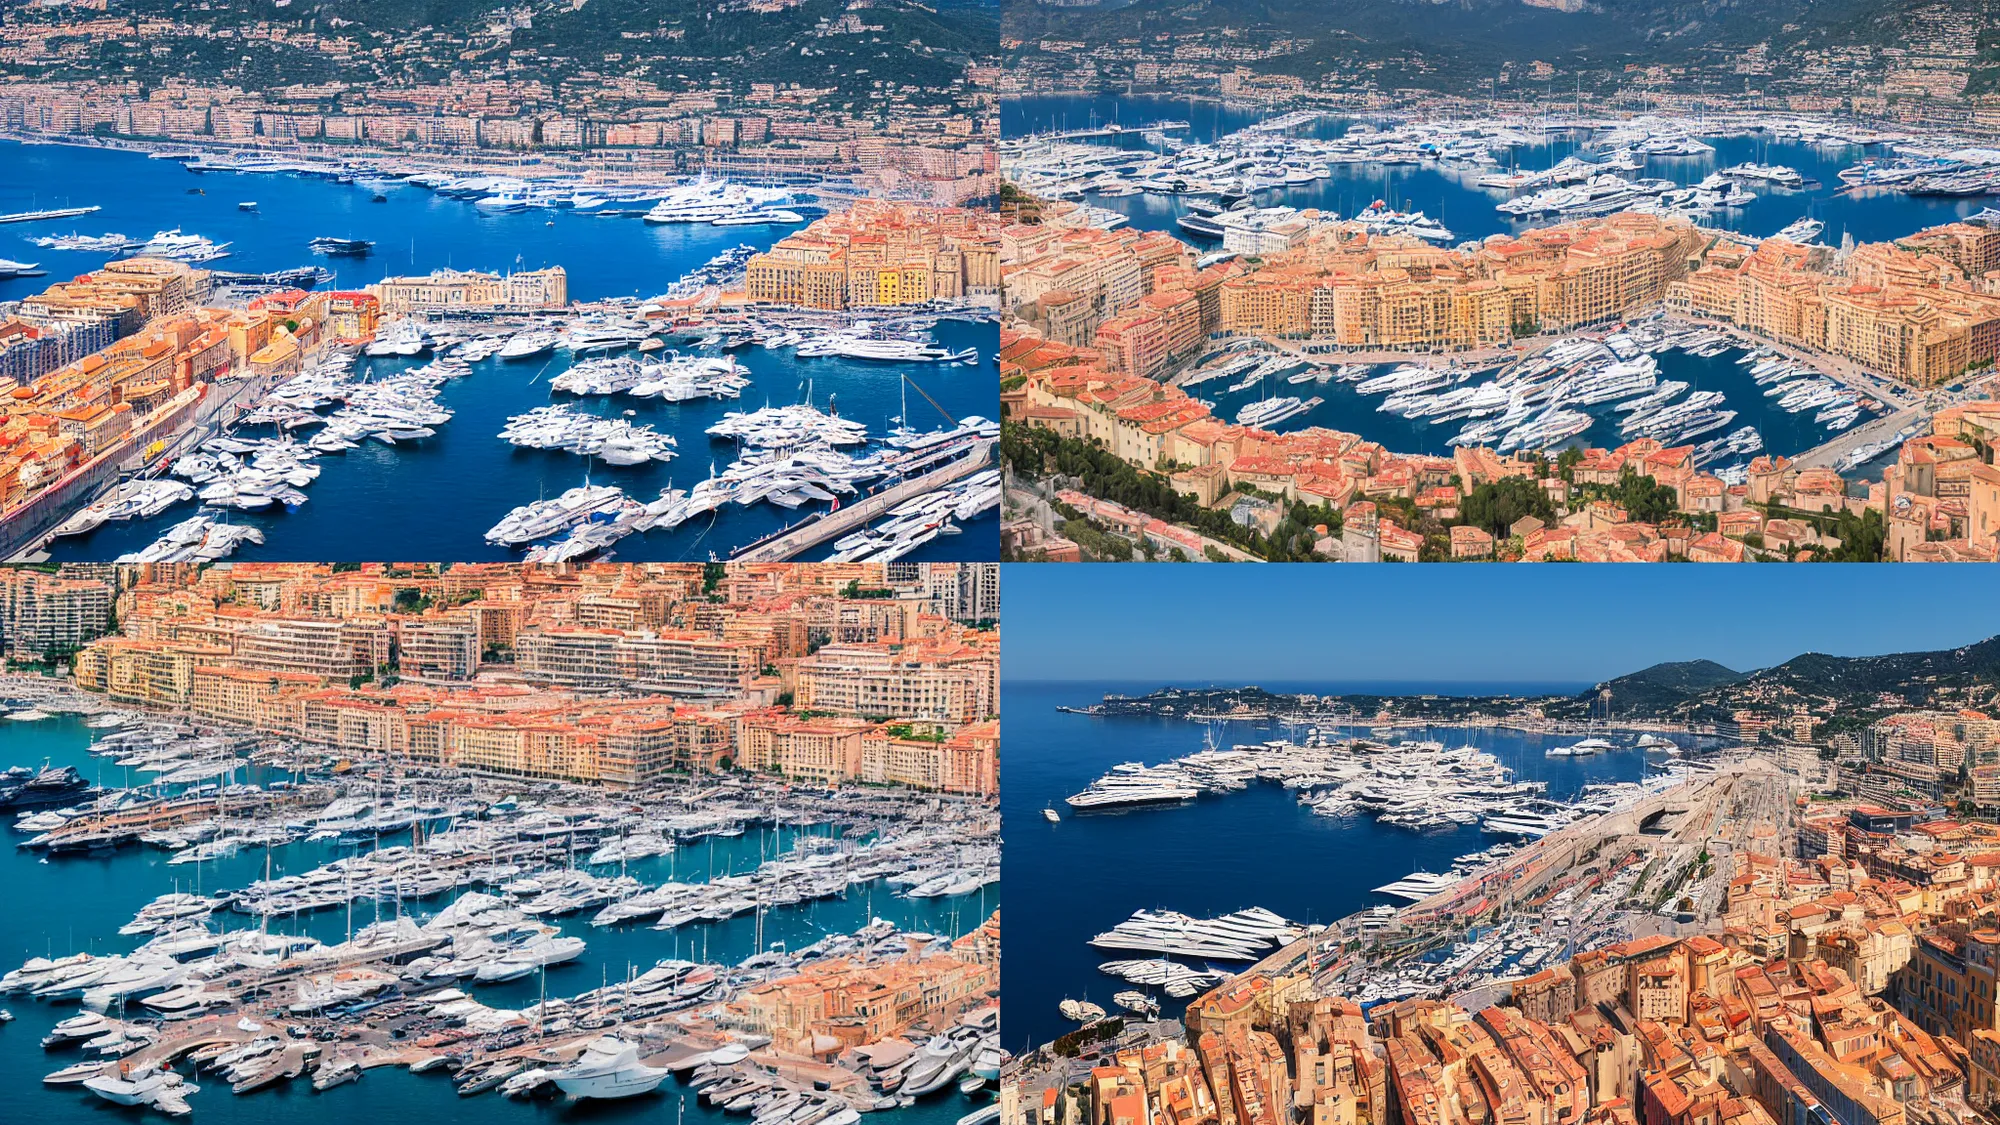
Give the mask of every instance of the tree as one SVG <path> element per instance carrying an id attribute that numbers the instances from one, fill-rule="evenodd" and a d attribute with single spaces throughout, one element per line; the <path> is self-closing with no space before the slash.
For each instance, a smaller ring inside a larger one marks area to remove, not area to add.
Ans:
<path id="1" fill-rule="evenodd" d="M 1512 525 L 1525 516 L 1533 515 L 1547 524 L 1555 520 L 1553 504 L 1537 482 L 1525 477 L 1504 477 L 1497 480 L 1479 484 L 1460 506 L 1460 522 L 1486 530 L 1498 539 L 1506 537 Z"/>
<path id="2" fill-rule="evenodd" d="M 1657 524 L 1663 522 L 1678 510 L 1677 495 L 1671 487 L 1661 484 L 1651 477 L 1641 476 L 1629 464 L 1621 472 L 1620 480 L 1612 499 L 1626 510 L 1632 521 Z"/>

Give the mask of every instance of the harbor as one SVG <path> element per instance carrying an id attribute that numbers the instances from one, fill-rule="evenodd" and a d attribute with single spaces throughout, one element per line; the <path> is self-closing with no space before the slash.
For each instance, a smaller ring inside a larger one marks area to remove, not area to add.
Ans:
<path id="1" fill-rule="evenodd" d="M 1701 117 L 1629 116 L 1603 120 L 1550 114 L 1431 121 L 1350 117 L 1304 111 L 1277 116 L 1243 107 L 1156 96 L 1042 95 L 1009 99 L 1003 108 L 1004 164 L 1025 188 L 1089 202 L 1137 228 L 1203 236 L 1178 222 L 1187 216 L 1275 206 L 1360 218 L 1450 244 L 1650 202 L 1721 231 L 1764 238 L 1802 220 L 1813 220 L 1826 244 L 1889 239 L 1981 212 L 2000 153 L 1935 131 L 1891 132 L 1841 122 L 1780 114 Z M 1066 124 L 1184 119 L 1190 128 L 1170 134 L 1125 127 L 1065 139 Z M 1954 194 L 1934 190 L 1939 179 L 1982 175 L 1980 190 Z M 1518 200 L 1581 186 L 1585 191 L 1528 205 Z"/>
<path id="2" fill-rule="evenodd" d="M 22 181 L 0 184 L 0 201 L 35 194 L 27 180 L 132 184 L 89 218 L 115 230 L 160 229 L 228 248 L 225 265 L 247 277 L 317 262 L 329 287 L 352 288 L 388 275 L 453 265 L 521 269 L 563 265 L 574 311 L 452 314 L 440 309 L 385 321 L 382 336 L 356 355 L 322 354 L 298 377 L 315 386 L 275 387 L 216 419 L 228 432 L 199 432 L 173 454 L 265 460 L 246 494 L 217 495 L 203 527 L 187 505 L 150 517 L 111 520 L 35 546 L 54 559 L 137 557 L 339 558 L 352 549 L 354 525 L 405 527 L 411 548 L 438 557 L 499 560 L 528 549 L 484 543 L 482 533 L 511 510 L 589 482 L 612 483 L 639 505 L 725 475 L 741 450 L 708 431 L 733 410 L 809 404 L 863 424 L 875 453 L 998 415 L 989 365 L 995 330 L 983 309 L 947 304 L 881 310 L 863 318 L 820 309 L 645 318 L 643 299 L 699 303 L 704 292 L 740 276 L 749 253 L 769 245 L 787 225 L 730 223 L 731 208 L 763 205 L 714 184 L 642 207 L 609 205 L 674 194 L 673 184 L 607 186 L 597 195 L 528 193 L 513 203 L 487 203 L 515 189 L 502 178 L 470 185 L 409 170 L 392 184 L 289 167 L 212 170 L 135 153 L 49 145 L 19 147 Z M 621 558 L 717 558 L 795 522 L 802 511 L 732 493 L 690 520 L 618 543 Z M 513 418 L 561 404 L 604 425 L 648 433 L 645 456 L 592 441 L 589 452 L 508 443 Z M 978 512 L 921 542 L 882 542 L 912 559 L 992 557 L 996 522 Z M 116 250 L 90 242 L 91 249 L 35 249 L 44 271 L 88 271 Z M 255 175 L 256 209 L 176 186 L 228 182 Z M 429 383 L 420 401 L 349 401 L 355 388 Z M 624 363 L 641 372 L 631 382 L 586 380 L 574 368 Z M 550 546 L 567 558 L 609 547 L 608 540 Z M 21 281 L 0 283 L 0 300 L 33 292 Z M 22 237 L 61 237 L 43 224 L 21 223 Z M 142 163 L 151 176 L 119 179 L 114 169 Z M 214 525 L 252 527 L 264 542 L 244 533 L 210 534 Z M 722 363 L 733 373 L 718 385 L 701 372 Z M 832 490 L 803 474 L 789 484 Z M 366 245 L 352 255 L 321 244 Z M 796 501 L 829 502 L 801 489 Z"/>
<path id="3" fill-rule="evenodd" d="M 1493 724 L 1379 727 L 1331 712 L 1316 726 L 1268 718 L 1081 716 L 1056 709 L 1086 707 L 1127 687 L 1116 683 L 1008 684 L 1015 733 L 1052 749 L 1015 765 L 1002 800 L 1015 881 L 1060 868 L 1075 892 L 1057 902 L 1017 901 L 1013 922 L 1043 927 L 1051 940 L 1006 952 L 1013 981 L 1005 1006 L 1011 1046 L 1043 1042 L 1077 1026 L 1060 1012 L 1063 1000 L 1094 1004 L 1109 1014 L 1147 1010 L 1117 1003 L 1114 992 L 1137 991 L 1170 1016 L 1190 997 L 1276 949 L 1268 942 L 1233 940 L 1197 939 L 1202 922 L 1246 912 L 1285 940 L 1355 915 L 1384 917 L 1483 871 L 1497 871 L 1527 847 L 1587 815 L 1628 807 L 1690 772 L 1664 769 L 1682 747 L 1713 746 L 1712 738 L 1647 732 L 1527 730 Z M 1250 855 L 1337 855 L 1340 863 L 1259 865 Z M 1493 693 L 1564 694 L 1559 685 L 1492 685 Z M 1269 690 L 1334 694 L 1328 685 L 1267 684 Z M 1080 853 L 1094 857 L 1086 872 L 1072 861 Z"/>
<path id="4" fill-rule="evenodd" d="M 793 1055 L 733 1017 L 756 991 L 842 964 L 855 973 L 893 972 L 916 957 L 961 956 L 999 902 L 996 827 L 978 805 L 896 794 L 811 793 L 765 783 L 697 778 L 614 801 L 580 788 L 351 761 L 307 746 L 124 711 L 18 676 L 1 685 L 9 773 L 0 788 L 15 845 L 0 858 L 18 895 L 66 895 L 70 909 L 18 913 L 0 928 L 10 1022 L 0 1029 L 1 1109 L 58 1118 L 91 1097 L 227 1122 L 320 1095 L 342 1111 L 411 1122 L 480 1092 L 523 1101 L 517 1112 L 549 1112 L 594 1097 L 606 1112 L 686 1117 L 832 1125 L 880 1111 L 941 1124 L 978 1111 L 976 1073 L 999 1068 L 992 1007 L 865 1050 Z"/>
<path id="5" fill-rule="evenodd" d="M 1694 448 L 1693 464 L 1737 484 L 1751 459 L 1760 454 L 1791 456 L 1825 445 L 1855 426 L 1872 433 L 1878 419 L 1900 417 L 1890 434 L 1913 425 L 1924 400 L 1903 387 L 1853 372 L 1850 366 L 1773 348 L 1742 332 L 1655 315 L 1608 330 L 1564 336 L 1526 351 L 1390 362 L 1385 355 L 1326 351 L 1288 341 L 1232 341 L 1213 350 L 1176 381 L 1178 386 L 1241 423 L 1280 432 L 1322 425 L 1401 449 L 1444 456 L 1459 445 L 1483 445 L 1502 453 L 1555 451 L 1569 446 L 1615 448 L 1641 437 Z M 1897 446 L 1878 445 L 1864 457 L 1826 457 L 1844 473 L 1860 475 Z"/>

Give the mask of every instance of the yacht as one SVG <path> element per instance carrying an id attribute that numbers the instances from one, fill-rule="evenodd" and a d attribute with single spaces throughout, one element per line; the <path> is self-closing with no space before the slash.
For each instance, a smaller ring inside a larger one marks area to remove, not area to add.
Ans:
<path id="1" fill-rule="evenodd" d="M 1538 839 L 1569 824 L 1570 818 L 1554 813 L 1540 813 L 1529 811 L 1517 811 L 1490 815 L 1481 822 L 1482 831 L 1495 834 L 1519 836 Z"/>
<path id="2" fill-rule="evenodd" d="M 571 325 L 563 340 L 564 346 L 575 356 L 585 356 L 635 347 L 651 334 L 648 326 L 607 321 L 596 318 L 588 318 Z"/>
<path id="3" fill-rule="evenodd" d="M 376 357 L 415 357 L 427 348 L 421 329 L 413 319 L 401 318 L 390 322 L 386 327 L 378 331 L 365 350 L 366 355 Z"/>
<path id="4" fill-rule="evenodd" d="M 534 942 L 507 952 L 495 960 L 478 966 L 473 978 L 482 983 L 499 983 L 523 978 L 540 969 L 567 962 L 579 956 L 586 945 L 581 938 L 562 936 Z"/>
<path id="5" fill-rule="evenodd" d="M 312 240 L 308 245 L 311 252 L 325 256 L 344 257 L 357 257 L 366 256 L 371 252 L 374 242 L 369 240 L 329 237 L 320 237 Z"/>
<path id="6" fill-rule="evenodd" d="M 1257 401 L 1246 405 L 1238 411 L 1236 420 L 1239 425 L 1253 428 L 1269 426 L 1307 412 L 1321 404 L 1323 400 L 1317 397 L 1305 400 L 1289 396 Z"/>
<path id="7" fill-rule="evenodd" d="M 144 1068 L 126 1073 L 122 1064 L 117 1073 L 103 1073 L 85 1080 L 81 1085 L 97 1096 L 118 1105 L 131 1106 L 154 1103 L 167 1094 L 184 1095 L 198 1090 L 174 1071 L 151 1068 Z"/>
<path id="8" fill-rule="evenodd" d="M 583 1054 L 569 1066 L 553 1072 L 549 1078 L 571 1099 L 629 1097 L 654 1091 L 670 1072 L 664 1068 L 650 1067 L 640 1064 L 637 1047 L 613 1036 L 603 1036 L 588 1043 Z"/>
<path id="9" fill-rule="evenodd" d="M 1602 738 L 1587 738 L 1568 746 L 1549 748 L 1544 755 L 1550 757 L 1575 757 L 1588 756 L 1617 749 L 1614 744 Z"/>
<path id="10" fill-rule="evenodd" d="M 1457 885 L 1460 879 L 1456 876 L 1418 871 L 1400 880 L 1375 888 L 1376 893 L 1402 898 L 1412 902 L 1420 902 Z"/>
<path id="11" fill-rule="evenodd" d="M 1244 961 L 1260 959 L 1273 949 L 1303 934 L 1301 929 L 1272 912 L 1259 908 L 1251 908 L 1210 919 L 1202 919 L 1171 911 L 1140 910 L 1110 930 L 1090 938 L 1090 944 L 1099 948 L 1131 950 L 1178 956 Z"/>
<path id="12" fill-rule="evenodd" d="M 560 342 L 561 338 L 556 333 L 542 330 L 534 330 L 517 334 L 508 339 L 496 354 L 502 361 L 527 358 L 548 353 Z"/>
<path id="13" fill-rule="evenodd" d="M 1193 800 L 1200 795 L 1200 788 L 1182 772 L 1171 767 L 1148 768 L 1137 763 L 1126 763 L 1118 766 L 1083 791 L 1066 799 L 1066 803 L 1075 810 L 1084 811 L 1166 804 L 1178 804 Z"/>
<path id="14" fill-rule="evenodd" d="M 1788 240 L 1803 246 L 1815 242 L 1824 230 L 1824 222 L 1807 217 L 1799 219 L 1783 228 L 1771 237 Z"/>
<path id="15" fill-rule="evenodd" d="M 798 212 L 782 208 L 755 208 L 711 219 L 712 224 L 718 226 L 759 225 L 799 225 L 807 220 Z"/>
<path id="16" fill-rule="evenodd" d="M 506 186 L 493 194 L 482 197 L 474 201 L 474 206 L 484 212 L 497 214 L 518 212 L 526 209 L 530 203 L 527 186 L 523 184 Z"/>
<path id="17" fill-rule="evenodd" d="M 1757 180 L 1788 188 L 1803 187 L 1804 178 L 1796 169 L 1786 166 L 1749 162 L 1719 170 L 1716 175 Z"/>

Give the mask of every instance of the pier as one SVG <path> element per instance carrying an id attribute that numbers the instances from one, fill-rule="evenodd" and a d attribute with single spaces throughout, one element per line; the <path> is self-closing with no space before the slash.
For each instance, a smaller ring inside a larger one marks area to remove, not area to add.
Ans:
<path id="1" fill-rule="evenodd" d="M 1887 438 L 1914 422 L 1927 416 L 1928 411 L 1919 406 L 1880 416 L 1852 429 L 1835 435 L 1820 445 L 1800 453 L 1792 459 L 1797 468 L 1827 467 L 1836 468 L 1843 457 L 1860 446 Z"/>
<path id="2" fill-rule="evenodd" d="M 975 444 L 972 453 L 940 469 L 882 491 L 816 519 L 803 522 L 732 557 L 732 561 L 753 562 L 785 561 L 812 547 L 852 532 L 904 502 L 989 467 L 996 440 L 985 440 Z"/>
<path id="3" fill-rule="evenodd" d="M 1040 141 L 1053 141 L 1122 136 L 1127 134 L 1140 135 L 1149 132 L 1179 132 L 1188 130 L 1191 126 L 1187 121 L 1162 121 L 1138 126 L 1124 126 L 1114 122 L 1088 128 L 1061 131 L 1036 135 L 1033 139 Z"/>

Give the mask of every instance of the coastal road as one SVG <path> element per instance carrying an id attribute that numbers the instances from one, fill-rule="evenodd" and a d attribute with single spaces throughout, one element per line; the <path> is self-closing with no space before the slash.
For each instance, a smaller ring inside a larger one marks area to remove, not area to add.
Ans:
<path id="1" fill-rule="evenodd" d="M 795 528 L 733 558 L 733 562 L 770 562 L 785 561 L 819 544 L 848 534 L 906 501 L 939 488 L 990 466 L 996 441 L 988 440 L 976 444 L 971 454 L 940 469 L 847 506 L 821 518 Z"/>

